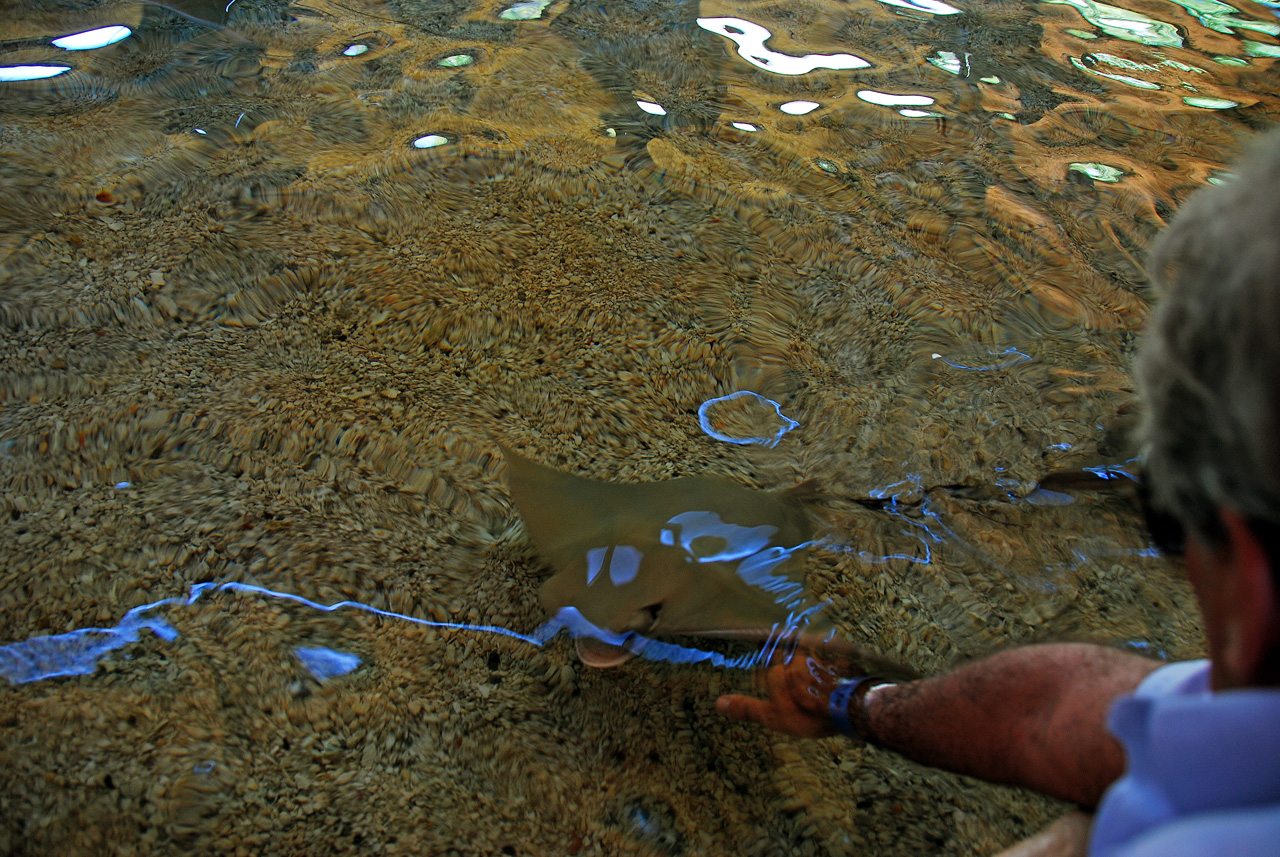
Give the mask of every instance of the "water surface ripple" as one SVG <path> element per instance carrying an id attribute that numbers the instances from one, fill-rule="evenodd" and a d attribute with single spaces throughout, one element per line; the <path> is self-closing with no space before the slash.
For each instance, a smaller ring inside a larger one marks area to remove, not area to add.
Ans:
<path id="1" fill-rule="evenodd" d="M 0 25 L 0 661 L 0 853 L 943 854 L 992 853 L 1045 825 L 1061 807 L 834 743 L 790 743 L 717 718 L 711 703 L 771 650 L 758 639 L 601 637 L 644 654 L 608 671 L 585 668 L 564 638 L 589 629 L 544 610 L 537 594 L 547 575 L 508 496 L 501 443 L 564 473 L 631 484 L 713 474 L 762 491 L 803 485 L 816 532 L 799 576 L 840 634 L 928 671 L 997 646 L 1070 635 L 1186 658 L 1202 652 L 1199 624 L 1181 574 L 1151 549 L 1133 506 L 1131 355 L 1154 297 L 1141 266 L 1146 246 L 1192 192 L 1224 180 L 1246 137 L 1276 121 L 1280 23 L 1273 3 L 938 0 L 600 3 L 577 0 L 183 0 L 53 4 L 14 0 Z"/>

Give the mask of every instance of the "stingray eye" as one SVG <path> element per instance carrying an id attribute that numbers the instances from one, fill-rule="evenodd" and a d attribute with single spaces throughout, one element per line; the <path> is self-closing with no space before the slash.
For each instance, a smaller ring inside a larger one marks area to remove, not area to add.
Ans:
<path id="1" fill-rule="evenodd" d="M 653 604 L 640 608 L 631 613 L 629 619 L 621 630 L 625 632 L 637 632 L 641 634 L 648 634 L 657 622 L 661 612 L 661 604 Z"/>

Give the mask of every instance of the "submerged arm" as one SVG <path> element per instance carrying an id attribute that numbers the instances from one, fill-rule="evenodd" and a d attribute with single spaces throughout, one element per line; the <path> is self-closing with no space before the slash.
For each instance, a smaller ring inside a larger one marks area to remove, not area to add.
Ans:
<path id="1" fill-rule="evenodd" d="M 1100 646 L 1080 644 L 1033 645 L 994 655 L 936 677 L 873 689 L 863 709 L 855 698 L 850 717 L 871 741 L 924 764 L 1001 783 L 1023 786 L 1086 806 L 1096 806 L 1103 792 L 1124 770 L 1123 750 L 1106 729 L 1106 716 L 1114 698 L 1131 692 L 1159 663 Z M 765 679 L 769 699 L 733 695 L 720 698 L 716 708 L 727 716 L 810 737 L 836 734 L 826 707 L 832 684 L 819 667 L 822 657 L 811 653 L 771 667 Z"/>

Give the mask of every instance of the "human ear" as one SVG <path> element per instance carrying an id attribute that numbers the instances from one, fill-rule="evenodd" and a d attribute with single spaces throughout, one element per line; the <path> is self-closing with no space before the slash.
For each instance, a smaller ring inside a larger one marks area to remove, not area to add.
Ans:
<path id="1" fill-rule="evenodd" d="M 1269 662 L 1280 641 L 1280 610 L 1270 556 L 1247 520 L 1234 510 L 1222 509 L 1219 514 L 1227 536 L 1227 550 L 1230 580 L 1222 581 L 1226 588 L 1221 645 L 1218 655 L 1222 671 L 1229 679 L 1230 686 L 1249 686 L 1267 683 L 1269 674 L 1277 668 Z"/>

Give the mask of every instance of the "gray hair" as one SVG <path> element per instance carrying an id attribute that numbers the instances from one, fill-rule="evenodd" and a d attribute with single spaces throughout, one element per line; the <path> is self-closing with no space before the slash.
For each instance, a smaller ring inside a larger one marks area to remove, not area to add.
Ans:
<path id="1" fill-rule="evenodd" d="M 1280 133 L 1270 133 L 1255 140 L 1238 169 L 1238 178 L 1194 193 L 1151 249 L 1147 269 L 1161 297 L 1151 315 L 1135 374 L 1145 408 L 1140 433 L 1152 505 L 1177 517 L 1201 538 L 1216 544 L 1222 536 L 1217 510 L 1227 506 L 1252 519 L 1280 524 L 1280 242 Z"/>

